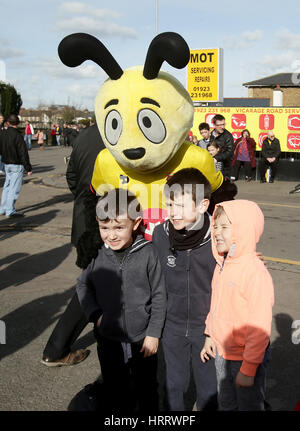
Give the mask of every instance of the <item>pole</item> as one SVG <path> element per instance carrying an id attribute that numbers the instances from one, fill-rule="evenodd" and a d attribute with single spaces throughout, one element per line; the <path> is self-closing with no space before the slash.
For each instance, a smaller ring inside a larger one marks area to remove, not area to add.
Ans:
<path id="1" fill-rule="evenodd" d="M 158 34 L 158 0 L 156 0 L 156 34 Z"/>

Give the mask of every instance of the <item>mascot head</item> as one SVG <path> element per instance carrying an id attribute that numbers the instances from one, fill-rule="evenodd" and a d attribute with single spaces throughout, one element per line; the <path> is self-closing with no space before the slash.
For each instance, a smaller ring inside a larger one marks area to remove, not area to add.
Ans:
<path id="1" fill-rule="evenodd" d="M 140 172 L 150 172 L 158 169 L 169 161 L 180 148 L 193 124 L 193 103 L 188 93 L 179 81 L 169 74 L 160 70 L 162 63 L 166 60 L 172 67 L 181 68 L 186 66 L 189 60 L 190 52 L 188 46 L 182 37 L 176 33 L 169 32 L 160 34 L 154 38 L 149 47 L 144 67 L 136 67 L 123 71 L 110 53 L 100 41 L 91 35 L 80 33 L 73 34 L 66 37 L 61 41 L 58 51 L 61 60 L 66 66 L 74 67 L 79 65 L 86 60 L 92 60 L 101 66 L 109 77 L 101 87 L 95 101 L 95 111 L 98 128 L 106 146 L 116 160 L 121 166 Z"/>

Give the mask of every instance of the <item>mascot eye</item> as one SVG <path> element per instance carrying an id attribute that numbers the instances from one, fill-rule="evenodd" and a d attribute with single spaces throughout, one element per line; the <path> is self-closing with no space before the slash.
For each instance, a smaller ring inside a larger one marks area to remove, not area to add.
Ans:
<path id="1" fill-rule="evenodd" d="M 118 111 L 114 110 L 113 110 L 108 113 L 108 114 L 105 121 L 105 134 L 106 138 L 111 145 L 115 145 L 117 144 L 119 139 L 122 132 L 122 118 Z"/>
<path id="2" fill-rule="evenodd" d="M 142 109 L 138 114 L 138 123 L 139 127 L 146 138 L 151 142 L 157 144 L 161 143 L 165 139 L 166 133 L 165 125 L 161 119 L 158 114 L 150 109 Z"/>

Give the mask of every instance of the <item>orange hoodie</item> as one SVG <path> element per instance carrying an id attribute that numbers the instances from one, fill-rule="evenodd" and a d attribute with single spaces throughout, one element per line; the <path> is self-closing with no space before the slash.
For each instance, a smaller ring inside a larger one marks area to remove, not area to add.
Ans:
<path id="1" fill-rule="evenodd" d="M 232 231 L 231 244 L 226 259 L 217 252 L 214 239 L 214 213 L 212 219 L 212 250 L 217 263 L 212 282 L 212 294 L 210 311 L 207 317 L 205 333 L 209 335 L 216 343 L 219 355 L 229 360 L 242 360 L 241 373 L 250 376 L 255 376 L 258 365 L 262 362 L 270 338 L 272 315 L 272 307 L 274 303 L 274 291 L 272 279 L 264 264 L 256 255 L 256 246 L 263 231 L 264 223 L 264 215 L 256 203 L 245 200 L 234 200 L 221 203 L 217 205 L 223 207 L 229 220 L 232 224 Z"/>

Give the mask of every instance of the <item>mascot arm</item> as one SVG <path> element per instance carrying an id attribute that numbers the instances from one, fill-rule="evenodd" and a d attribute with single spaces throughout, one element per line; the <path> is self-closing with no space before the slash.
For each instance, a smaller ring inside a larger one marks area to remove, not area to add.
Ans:
<path id="1" fill-rule="evenodd" d="M 97 193 L 98 195 L 102 194 L 101 191 L 102 187 L 101 186 L 106 183 L 105 182 L 102 173 L 102 169 L 101 169 L 103 162 L 103 151 L 106 151 L 104 150 L 100 151 L 100 152 L 97 157 L 94 165 L 94 169 L 91 184 L 91 190 L 93 193 Z"/>

